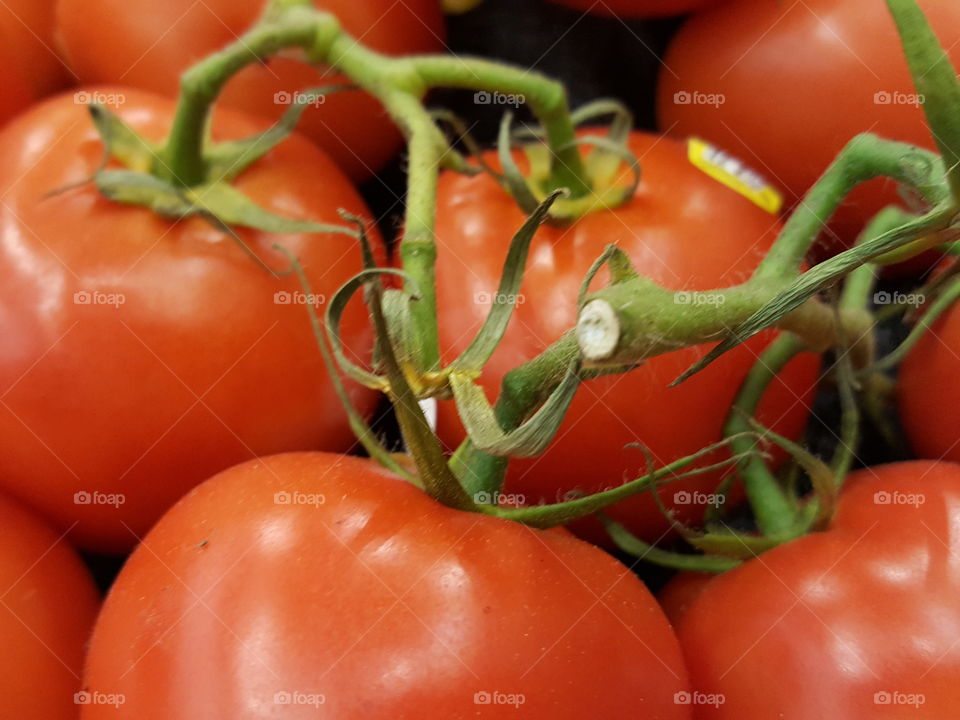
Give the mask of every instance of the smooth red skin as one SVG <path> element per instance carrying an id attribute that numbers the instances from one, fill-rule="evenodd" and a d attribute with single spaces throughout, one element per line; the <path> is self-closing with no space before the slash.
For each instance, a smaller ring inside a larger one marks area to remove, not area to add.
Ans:
<path id="1" fill-rule="evenodd" d="M 918 457 L 960 461 L 960 363 L 960 307 L 954 305 L 942 315 L 917 343 L 900 366 L 897 385 L 897 400 L 901 422 L 913 450 Z"/>
<path id="2" fill-rule="evenodd" d="M 229 238 L 198 218 L 174 224 L 141 207 L 118 205 L 102 197 L 90 183 L 48 197 L 44 194 L 86 181 L 101 161 L 103 148 L 83 105 L 74 104 L 73 92 L 35 107 L 0 134 L 0 263 L 5 269 L 0 289 L 0 398 L 0 486 L 41 511 L 83 546 L 112 551 L 127 550 L 176 499 L 211 474 L 257 455 L 299 449 L 347 450 L 355 443 L 316 346 L 304 305 L 275 305 L 274 292 L 301 289 L 294 275 L 276 279 Z M 289 217 L 341 224 L 338 207 L 365 217 L 369 212 L 349 182 L 324 154 L 303 138 L 293 137 L 239 176 L 234 185 L 263 207 Z M 301 258 L 314 290 L 329 297 L 362 266 L 355 242 L 344 235 L 278 235 L 241 230 L 242 239 L 277 270 L 289 264 L 269 247 L 280 241 Z M 125 94 L 120 116 L 149 139 L 160 140 L 167 131 L 173 103 L 139 90 L 100 88 L 96 92 Z M 363 355 L 373 341 L 359 301 L 344 322 L 350 348 Z M 75 291 L 123 293 L 127 302 L 120 307 L 74 304 Z M 254 130 L 247 118 L 225 113 L 216 127 L 218 137 L 242 137 Z M 73 504 L 77 491 L 127 494 L 123 506 Z M 362 411 L 371 411 L 377 399 L 373 392 L 351 387 Z"/>
<path id="3" fill-rule="evenodd" d="M 935 148 L 921 108 L 905 105 L 878 105 L 873 102 L 877 91 L 915 93 L 895 27 L 884 0 L 732 0 L 690 18 L 669 46 L 661 74 L 657 107 L 661 128 L 674 136 L 700 135 L 741 157 L 784 187 L 791 198 L 801 197 L 815 182 L 846 143 L 861 131 L 930 148 Z M 867 184 L 850 196 L 830 225 L 838 239 L 822 240 L 834 252 L 852 243 L 868 219 L 886 204 L 900 203 L 894 181 L 879 179 Z M 960 60 L 960 3 L 937 0 L 918 0 L 955 64 Z M 726 102 L 719 107 L 675 104 L 673 95 L 679 91 L 724 94 Z"/>
<path id="4" fill-rule="evenodd" d="M 174 97 L 178 91 L 180 74 L 195 63 L 237 39 L 258 20 L 266 4 L 264 0 L 163 0 L 61 0 L 58 5 L 58 28 L 64 52 L 74 72 L 86 83 L 118 83 L 150 90 Z M 351 91 L 329 96 L 321 107 L 305 111 L 298 129 L 321 146 L 353 180 L 363 180 L 375 173 L 402 147 L 402 137 L 380 104 L 367 94 Z M 345 30 L 373 49 L 391 55 L 438 52 L 444 47 L 444 24 L 439 0 L 316 0 L 315 5 L 335 13 Z M 266 67 L 252 66 L 230 80 L 221 98 L 221 106 L 238 109 L 276 121 L 289 106 L 274 103 L 275 93 L 351 82 L 343 76 L 316 70 L 295 57 L 272 58 Z"/>
<path id="5" fill-rule="evenodd" d="M 0 648 L 0 688 L 4 716 L 21 720 L 76 720 L 80 714 L 73 695 L 81 689 L 80 680 L 87 642 L 101 601 L 91 577 L 79 557 L 66 541 L 25 508 L 7 497 L 0 497 Z"/>
<path id="6" fill-rule="evenodd" d="M 165 516 L 130 558 L 111 591 L 94 633 L 86 677 L 89 687 L 126 695 L 126 704 L 118 710 L 86 707 L 83 720 L 130 718 L 146 720 L 336 717 L 340 720 L 447 718 L 636 718 L 640 706 L 646 718 L 690 718 L 689 708 L 673 704 L 674 693 L 687 687 L 676 637 L 649 592 L 629 570 L 601 551 L 566 534 L 533 530 L 503 520 L 451 510 L 365 459 L 302 452 L 239 465 L 202 484 Z M 326 700 L 319 713 L 309 706 L 276 708 L 271 701 L 277 691 L 324 693 Z M 474 705 L 474 693 L 495 690 L 526 695 L 525 705 Z M 322 493 L 321 505 L 275 505 L 274 492 Z"/>
<path id="7" fill-rule="evenodd" d="M 504 340 L 480 378 L 491 399 L 497 396 L 502 375 L 540 352 L 576 323 L 576 295 L 588 268 L 610 242 L 628 252 L 638 271 L 673 289 L 712 289 L 746 280 L 779 230 L 778 220 L 688 163 L 685 145 L 649 134 L 633 133 L 630 146 L 643 165 L 643 181 L 635 198 L 617 210 L 590 214 L 566 228 L 543 226 L 533 241 L 519 305 Z M 741 381 L 774 335 L 767 333 L 728 353 L 704 371 L 674 389 L 667 385 L 710 349 L 704 345 L 656 357 L 631 373 L 591 381 L 580 388 L 553 444 L 538 458 L 511 461 L 506 492 L 524 494 L 527 503 L 555 502 L 574 489 L 591 492 L 615 486 L 646 473 L 646 456 L 629 443 L 643 443 L 660 465 L 685 456 L 721 439 L 722 426 Z M 509 240 L 525 219 L 515 202 L 487 175 L 470 178 L 446 172 L 440 179 L 437 227 L 438 256 L 437 271 L 441 340 L 445 358 L 450 361 L 469 344 L 490 307 L 474 302 L 475 294 L 495 292 Z M 798 437 L 806 421 L 820 361 L 807 353 L 791 362 L 774 382 L 761 404 L 760 421 L 789 436 Z M 619 503 L 608 512 L 646 539 L 657 540 L 670 526 L 651 498 L 645 495 Z M 677 490 L 713 492 L 722 474 L 716 471 L 668 485 L 660 493 L 669 507 Z M 465 437 L 453 402 L 440 403 L 439 433 L 448 446 L 454 447 Z M 702 518 L 703 506 L 675 506 L 681 520 L 695 522 Z M 596 522 L 580 523 L 577 531 L 597 540 L 605 536 Z"/>
<path id="8" fill-rule="evenodd" d="M 0 6 L 0 33 L 5 55 L 3 85 L 6 93 L 10 74 L 16 74 L 19 81 L 27 87 L 32 98 L 42 98 L 66 86 L 74 78 L 65 64 L 58 56 L 55 35 L 55 10 L 56 0 L 5 0 Z"/>
<path id="9" fill-rule="evenodd" d="M 551 0 L 555 2 L 582 11 L 587 11 L 599 15 L 629 18 L 662 17 L 673 16 L 695 11 L 717 4 L 721 0 Z"/>
<path id="10" fill-rule="evenodd" d="M 657 595 L 658 602 L 673 626 L 677 627 L 682 619 L 694 602 L 717 575 L 690 571 L 681 571 L 676 574 L 661 590 Z"/>
<path id="11" fill-rule="evenodd" d="M 954 717 L 960 701 L 960 644 L 956 643 L 960 626 L 960 557 L 955 553 L 957 509 L 960 504 L 960 466 L 944 462 L 919 461 L 871 468 L 851 474 L 831 529 L 781 546 L 712 581 L 681 621 L 678 630 L 696 690 L 726 695 L 720 710 L 701 706 L 694 717 L 715 720 L 751 718 L 876 720 L 905 717 L 934 720 Z M 874 504 L 875 492 L 923 493 L 927 502 L 918 507 Z M 917 709 L 912 706 L 874 704 L 876 692 L 924 693 L 927 701 Z"/>

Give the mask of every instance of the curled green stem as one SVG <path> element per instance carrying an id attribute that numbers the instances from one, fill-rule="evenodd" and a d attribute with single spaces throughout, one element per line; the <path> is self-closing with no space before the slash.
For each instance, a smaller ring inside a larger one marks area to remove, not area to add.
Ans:
<path id="1" fill-rule="evenodd" d="M 797 508 L 792 498 L 788 496 L 778 480 L 769 469 L 765 460 L 753 452 L 756 439 L 744 434 L 751 430 L 750 418 L 755 415 L 764 394 L 771 383 L 790 360 L 804 350 L 803 345 L 796 336 L 785 333 L 776 338 L 763 352 L 746 377 L 738 393 L 724 428 L 725 437 L 731 438 L 731 450 L 742 456 L 738 468 L 760 532 L 766 536 L 783 536 L 798 524 Z"/>

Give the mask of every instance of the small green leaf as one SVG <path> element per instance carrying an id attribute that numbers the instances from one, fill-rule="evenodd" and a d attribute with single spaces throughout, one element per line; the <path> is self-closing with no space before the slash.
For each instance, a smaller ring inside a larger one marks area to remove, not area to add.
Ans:
<path id="1" fill-rule="evenodd" d="M 348 422 L 355 435 L 371 457 L 389 470 L 415 485 L 420 486 L 420 480 L 407 471 L 382 444 L 353 403 L 340 377 L 324 335 L 320 320 L 314 307 L 308 303 L 306 307 L 315 339 L 335 390 L 348 418 Z M 305 295 L 312 295 L 312 288 L 297 258 L 284 245 L 274 244 L 273 248 L 287 257 L 300 282 Z"/>
<path id="2" fill-rule="evenodd" d="M 345 234 L 355 238 L 359 236 L 353 229 L 338 225 L 286 218 L 263 209 L 238 190 L 225 183 L 218 182 L 184 190 L 184 194 L 190 201 L 197 212 L 204 212 L 214 216 L 226 225 L 252 228 L 275 234 L 302 233 L 328 233 Z"/>
<path id="3" fill-rule="evenodd" d="M 150 174 L 128 170 L 101 170 L 94 175 L 94 181 L 99 191 L 107 198 L 118 203 L 144 206 L 165 217 L 176 219 L 184 218 L 196 212 L 194 205 L 184 194 L 182 190 Z"/>
<path id="4" fill-rule="evenodd" d="M 498 157 L 502 166 L 504 187 L 511 195 L 526 214 L 531 215 L 535 212 L 539 204 L 513 157 L 511 135 L 510 131 L 512 120 L 512 113 L 508 112 L 503 115 L 498 138 Z"/>
<path id="5" fill-rule="evenodd" d="M 451 369 L 459 371 L 478 371 L 485 365 L 496 349 L 502 339 L 518 300 L 530 245 L 538 229 L 546 218 L 553 203 L 564 191 L 557 190 L 546 198 L 528 218 L 514 236 L 510 244 L 496 295 L 492 299 L 491 308 L 482 327 L 466 350 L 451 364 Z"/>
<path id="6" fill-rule="evenodd" d="M 563 379 L 536 413 L 514 430 L 504 432 L 500 426 L 482 388 L 475 384 L 469 374 L 454 372 L 450 374 L 449 381 L 456 403 L 458 412 L 466 430 L 476 448 L 486 453 L 499 456 L 522 457 L 532 457 L 542 453 L 554 437 L 579 386 L 577 363 L 572 363 Z"/>
<path id="7" fill-rule="evenodd" d="M 290 101 L 290 106 L 278 122 L 267 130 L 249 138 L 212 145 L 205 153 L 209 182 L 230 181 L 282 142 L 293 133 L 304 111 L 326 95 L 354 89 L 353 85 L 328 85 L 290 93 L 279 93 Z"/>
<path id="8" fill-rule="evenodd" d="M 347 305 L 355 293 L 377 279 L 380 275 L 389 274 L 405 277 L 402 271 L 389 268 L 368 268 L 355 275 L 342 286 L 338 290 L 327 305 L 326 324 L 334 356 L 344 373 L 364 386 L 384 392 L 389 389 L 389 382 L 386 378 L 367 371 L 349 360 L 344 352 L 340 327 L 342 316 Z"/>
<path id="9" fill-rule="evenodd" d="M 104 143 L 107 153 L 130 170 L 145 173 L 151 171 L 158 160 L 157 148 L 130 128 L 120 117 L 101 104 L 90 104 L 89 111 L 93 122 Z"/>

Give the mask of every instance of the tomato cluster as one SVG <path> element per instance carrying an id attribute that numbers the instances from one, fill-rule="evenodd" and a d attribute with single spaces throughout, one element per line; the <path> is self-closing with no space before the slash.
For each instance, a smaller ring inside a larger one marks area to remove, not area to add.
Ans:
<path id="1" fill-rule="evenodd" d="M 817 206 L 816 183 L 853 136 L 869 132 L 899 141 L 905 167 L 916 160 L 946 187 L 953 169 L 935 158 L 951 140 L 931 132 L 929 104 L 904 56 L 891 9 L 913 0 L 530 0 L 558 47 L 571 34 L 570 76 L 623 70 L 592 65 L 591 50 L 625 41 L 638 65 L 659 53 L 659 78 L 598 112 L 570 114 L 566 90 L 532 71 L 456 55 L 469 28 L 495 24 L 489 47 L 518 46 L 532 33 L 511 3 L 488 0 L 455 18 L 440 0 L 166 0 L 9 0 L 0 7 L 0 331 L 0 715 L 21 720 L 194 720 L 280 718 L 645 718 L 660 720 L 954 717 L 960 708 L 960 569 L 954 554 L 960 466 L 960 308 L 945 301 L 958 296 L 954 217 L 916 233 L 927 253 L 884 279 L 861 275 L 837 296 L 822 291 L 678 384 L 674 382 L 755 312 L 735 289 L 749 287 L 802 212 Z M 862 241 L 876 213 L 894 206 L 916 220 L 936 202 L 883 176 L 862 184 L 812 230 L 808 253 L 773 283 L 760 315 L 805 271 Z M 630 310 L 653 330 L 630 361 L 591 364 L 579 333 L 589 299 L 639 280 L 654 290 Z M 949 58 L 960 63 L 960 5 L 917 0 Z M 427 108 L 438 86 L 476 93 L 461 122 Z M 531 390 L 518 377 L 572 337 L 581 344 Z M 512 309 L 483 367 L 457 365 L 487 334 L 504 304 Z M 662 317 L 732 319 L 678 343 Z M 522 434 L 550 411 L 564 413 L 544 445 L 529 453 Z M 656 105 L 656 126 L 633 130 L 626 106 Z M 799 349 L 772 371 L 765 363 L 789 340 Z M 570 376 L 581 382 L 569 404 L 552 402 Z M 524 126 L 512 135 L 500 111 L 517 110 Z M 644 491 L 603 499 L 650 476 Z M 466 382 L 496 407 L 461 394 Z M 435 428 L 419 412 L 436 399 Z M 769 531 L 778 509 L 792 520 Z M 843 323 L 861 317 L 858 338 Z"/>

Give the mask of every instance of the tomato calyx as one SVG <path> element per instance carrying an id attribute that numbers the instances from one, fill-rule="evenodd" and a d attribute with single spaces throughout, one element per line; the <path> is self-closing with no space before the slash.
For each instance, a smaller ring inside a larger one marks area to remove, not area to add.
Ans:
<path id="1" fill-rule="evenodd" d="M 139 135 L 118 116 L 101 104 L 90 105 L 91 118 L 104 143 L 104 161 L 91 178 L 102 195 L 115 202 L 146 207 L 163 217 L 176 220 L 198 215 L 239 241 L 233 227 L 245 227 L 273 233 L 330 232 L 356 235 L 349 227 L 286 218 L 265 210 L 230 185 L 232 180 L 289 136 L 309 102 L 307 98 L 341 90 L 343 86 L 328 86 L 299 95 L 282 120 L 270 129 L 246 139 L 210 144 L 204 151 L 205 176 L 202 182 L 189 186 L 169 180 L 169 169 L 165 161 L 165 147 L 152 144 Z M 108 167 L 110 160 L 118 161 L 125 169 Z"/>
<path id="2" fill-rule="evenodd" d="M 570 223 L 590 213 L 612 210 L 630 201 L 634 196 L 640 183 L 641 169 L 639 159 L 629 150 L 628 141 L 633 125 L 632 113 L 621 103 L 611 98 L 592 102 L 571 112 L 571 122 L 578 127 L 609 115 L 613 116 L 606 135 L 590 134 L 577 136 L 559 149 L 580 153 L 582 145 L 592 148 L 583 160 L 584 187 L 578 191 L 569 187 L 567 194 L 554 202 L 548 218 L 558 224 Z M 497 142 L 498 158 L 503 172 L 496 171 L 482 163 L 481 169 L 490 173 L 525 213 L 530 214 L 558 187 L 551 171 L 556 152 L 542 142 L 544 131 L 540 128 L 526 128 L 516 133 L 512 132 L 512 113 L 506 112 L 502 120 Z M 519 146 L 527 160 L 528 172 L 524 175 L 514 158 L 514 149 Z"/>

